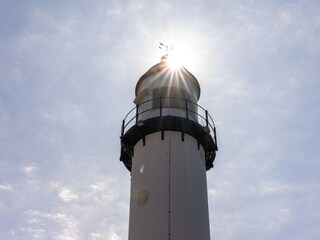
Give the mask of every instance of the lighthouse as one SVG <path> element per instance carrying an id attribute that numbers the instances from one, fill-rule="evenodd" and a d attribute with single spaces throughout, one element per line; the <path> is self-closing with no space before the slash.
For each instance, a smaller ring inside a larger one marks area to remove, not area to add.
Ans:
<path id="1" fill-rule="evenodd" d="M 134 102 L 135 106 L 125 117 L 122 123 L 121 136 L 121 150 L 120 159 L 131 174 L 131 189 L 129 221 L 129 240 L 194 240 L 198 239 L 205 240 L 210 240 L 206 172 L 212 168 L 218 148 L 215 125 L 208 111 L 198 105 L 201 89 L 198 81 L 184 66 L 176 67 L 170 67 L 170 54 L 165 54 L 159 63 L 153 66 L 141 76 L 136 85 Z"/>

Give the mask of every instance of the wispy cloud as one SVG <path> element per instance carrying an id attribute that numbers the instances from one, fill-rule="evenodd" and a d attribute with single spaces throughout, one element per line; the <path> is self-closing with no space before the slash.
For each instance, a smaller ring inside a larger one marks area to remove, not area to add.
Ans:
<path id="1" fill-rule="evenodd" d="M 75 194 L 69 189 L 65 188 L 61 188 L 59 191 L 59 196 L 63 201 L 68 202 L 74 200 L 78 198 L 79 197 Z"/>
<path id="2" fill-rule="evenodd" d="M 7 191 L 12 191 L 13 190 L 13 186 L 7 183 L 3 183 L 5 184 L 0 184 L 0 190 Z"/>

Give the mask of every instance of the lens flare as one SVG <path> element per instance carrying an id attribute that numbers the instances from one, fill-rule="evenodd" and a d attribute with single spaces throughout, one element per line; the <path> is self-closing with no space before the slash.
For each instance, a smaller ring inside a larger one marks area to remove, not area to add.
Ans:
<path id="1" fill-rule="evenodd" d="M 181 68 L 182 64 L 182 60 L 176 53 L 172 53 L 168 56 L 167 63 L 169 67 L 170 68 L 174 70 L 176 70 L 180 68 Z"/>
<path id="2" fill-rule="evenodd" d="M 178 70 L 182 68 L 183 67 L 187 67 L 192 61 L 193 57 L 191 51 L 187 47 L 182 45 L 183 44 L 175 44 L 168 52 L 168 54 L 167 63 L 170 69 L 174 70 Z"/>

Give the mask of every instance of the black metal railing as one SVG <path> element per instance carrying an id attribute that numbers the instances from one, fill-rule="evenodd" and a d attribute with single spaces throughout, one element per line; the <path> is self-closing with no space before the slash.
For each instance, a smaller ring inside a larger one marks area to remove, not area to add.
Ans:
<path id="1" fill-rule="evenodd" d="M 171 97 L 161 97 L 159 98 L 151 99 L 144 102 L 136 106 L 132 109 L 128 113 L 123 120 L 122 124 L 121 133 L 121 138 L 122 138 L 126 130 L 130 129 L 132 126 L 140 124 L 144 120 L 143 118 L 144 114 L 148 113 L 152 113 L 152 116 L 145 119 L 159 117 L 163 117 L 164 110 L 169 109 L 180 109 L 182 114 L 177 115 L 177 116 L 196 122 L 207 129 L 208 132 L 212 132 L 215 143 L 217 150 L 217 143 L 216 128 L 213 119 L 209 113 L 201 106 L 196 103 L 186 99 Z"/>

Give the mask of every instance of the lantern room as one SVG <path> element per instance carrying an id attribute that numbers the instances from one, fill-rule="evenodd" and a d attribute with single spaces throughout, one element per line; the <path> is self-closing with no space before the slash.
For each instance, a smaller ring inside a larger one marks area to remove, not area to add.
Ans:
<path id="1" fill-rule="evenodd" d="M 185 117 L 187 108 L 190 113 L 190 115 L 196 122 L 197 118 L 197 102 L 200 96 L 200 86 L 196 78 L 186 69 L 184 67 L 174 68 L 170 66 L 170 55 L 166 54 L 161 58 L 161 62 L 153 66 L 144 74 L 142 76 L 137 83 L 135 91 L 136 97 L 134 101 L 138 108 L 138 112 L 140 116 L 140 120 L 144 120 L 155 116 L 154 110 L 162 108 L 162 114 L 165 116 L 176 116 Z"/>

